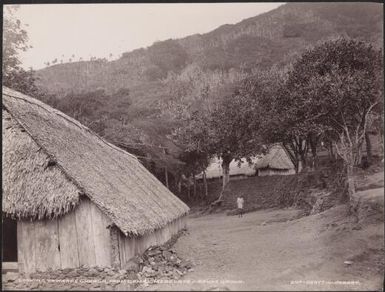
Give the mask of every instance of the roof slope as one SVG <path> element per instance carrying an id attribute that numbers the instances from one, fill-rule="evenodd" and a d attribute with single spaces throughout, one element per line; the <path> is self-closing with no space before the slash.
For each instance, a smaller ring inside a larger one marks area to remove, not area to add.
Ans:
<path id="1" fill-rule="evenodd" d="M 22 217 L 20 213 L 20 202 L 27 202 L 35 205 L 25 215 L 39 217 L 42 208 L 47 210 L 45 215 L 49 216 L 54 208 L 69 211 L 68 205 L 55 203 L 67 201 L 76 204 L 81 194 L 88 196 L 126 235 L 130 234 L 141 235 L 162 227 L 177 218 L 187 213 L 189 209 L 181 200 L 174 195 L 160 182 L 132 155 L 105 141 L 83 125 L 59 111 L 37 100 L 7 88 L 3 87 L 3 108 L 9 113 L 11 118 L 24 130 L 37 145 L 33 146 L 50 158 L 48 162 L 39 161 L 35 168 L 32 164 L 27 168 L 22 165 L 15 171 L 17 175 L 12 178 L 21 185 L 16 193 L 9 184 L 13 184 L 9 177 L 4 180 L 3 187 L 4 193 L 3 205 L 9 213 Z M 29 180 L 34 179 L 28 173 L 45 163 L 44 170 L 51 169 L 50 165 L 55 165 L 61 172 L 61 178 L 57 171 L 57 180 L 52 180 L 51 198 L 47 200 L 47 195 L 40 190 L 47 185 L 46 177 L 42 182 L 36 181 L 35 191 L 26 189 Z M 11 144 L 5 143 L 3 152 L 15 154 Z M 3 164 L 3 171 L 6 166 L 14 168 L 13 161 Z M 19 157 L 20 161 L 35 154 L 28 155 L 24 153 L 25 157 Z M 11 157 L 3 154 L 3 158 Z M 73 186 L 67 185 L 69 180 Z"/>
<path id="2" fill-rule="evenodd" d="M 293 169 L 294 165 L 290 158 L 286 152 L 286 150 L 279 144 L 274 144 L 269 148 L 268 153 L 259 160 L 256 162 L 255 167 L 257 169 L 262 169 L 266 168 L 282 170 Z"/>

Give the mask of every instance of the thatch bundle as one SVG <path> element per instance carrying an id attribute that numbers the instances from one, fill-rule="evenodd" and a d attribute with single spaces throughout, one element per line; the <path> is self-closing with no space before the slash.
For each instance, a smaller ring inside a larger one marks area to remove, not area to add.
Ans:
<path id="1" fill-rule="evenodd" d="M 87 195 L 119 228 L 125 234 L 142 235 L 162 227 L 187 213 L 189 208 L 156 179 L 135 157 L 104 140 L 75 120 L 39 101 L 9 89 L 3 87 L 3 162 L 3 211 L 19 218 L 30 217 L 40 218 L 63 215 L 78 203 L 80 194 Z"/>
<path id="2" fill-rule="evenodd" d="M 269 149 L 267 154 L 263 156 L 263 157 L 256 162 L 255 167 L 257 169 L 265 169 L 267 168 L 279 170 L 284 170 L 293 169 L 294 165 L 286 151 L 280 144 L 273 144 Z"/>

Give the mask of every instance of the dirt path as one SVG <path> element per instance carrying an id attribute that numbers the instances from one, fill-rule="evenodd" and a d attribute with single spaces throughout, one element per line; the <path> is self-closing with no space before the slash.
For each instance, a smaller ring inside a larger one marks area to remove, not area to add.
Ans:
<path id="1" fill-rule="evenodd" d="M 344 206 L 338 206 L 320 214 L 292 220 L 299 212 L 295 210 L 264 210 L 247 214 L 242 218 L 217 214 L 189 219 L 189 234 L 180 238 L 174 248 L 181 257 L 191 260 L 195 265 L 194 270 L 183 278 L 184 283 L 160 284 L 148 287 L 148 290 L 288 290 L 375 290 L 382 288 L 383 258 L 383 223 L 372 224 L 359 228 L 347 219 Z M 352 261 L 351 266 L 343 263 L 348 260 Z M 305 281 L 331 281 L 314 283 Z M 205 283 L 198 283 L 204 279 Z"/>

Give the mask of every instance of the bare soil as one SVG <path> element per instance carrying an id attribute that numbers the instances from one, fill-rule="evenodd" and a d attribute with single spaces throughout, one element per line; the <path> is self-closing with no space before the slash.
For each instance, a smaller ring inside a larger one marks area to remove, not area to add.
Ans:
<path id="1" fill-rule="evenodd" d="M 384 246 L 383 242 L 384 232 L 383 219 L 364 225 L 355 222 L 347 214 L 346 205 L 339 205 L 319 214 L 298 218 L 300 211 L 292 209 L 276 209 L 262 210 L 247 214 L 242 218 L 220 214 L 213 214 L 189 219 L 189 234 L 180 238 L 174 247 L 179 256 L 193 262 L 195 270 L 183 277 L 183 283 L 155 284 L 146 289 L 151 290 L 189 290 L 193 291 L 212 290 L 274 290 L 278 291 L 291 290 L 297 291 L 322 290 L 381 290 L 383 283 L 384 261 Z"/>

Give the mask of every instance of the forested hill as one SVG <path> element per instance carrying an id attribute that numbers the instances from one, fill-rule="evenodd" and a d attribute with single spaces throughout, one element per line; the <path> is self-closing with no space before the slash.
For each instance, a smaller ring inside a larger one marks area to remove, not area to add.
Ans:
<path id="1" fill-rule="evenodd" d="M 162 106 L 171 100 L 183 100 L 189 102 L 197 96 L 220 96 L 218 88 L 227 84 L 236 82 L 252 71 L 269 68 L 274 65 L 283 66 L 291 61 L 308 47 L 322 41 L 340 36 L 355 38 L 373 43 L 376 46 L 382 46 L 383 9 L 380 3 L 289 3 L 263 14 L 242 21 L 233 25 L 226 24 L 206 34 L 197 34 L 182 39 L 159 41 L 148 47 L 124 53 L 119 59 L 111 61 L 100 59 L 54 65 L 38 71 L 38 86 L 48 92 L 55 95 L 52 105 L 73 116 L 113 142 L 117 143 L 128 140 L 150 144 L 165 145 L 171 150 L 170 142 L 166 137 L 173 126 L 173 121 L 158 114 L 163 111 Z M 73 44 L 75 52 L 77 44 Z"/>
<path id="2" fill-rule="evenodd" d="M 178 72 L 191 63 L 195 63 L 204 69 L 214 70 L 218 69 L 268 67 L 274 64 L 282 64 L 287 62 L 309 45 L 334 36 L 342 35 L 366 40 L 382 46 L 382 4 L 373 3 L 289 3 L 269 12 L 242 21 L 233 25 L 224 25 L 211 32 L 201 35 L 197 34 L 181 39 L 157 42 L 147 48 L 124 53 L 120 59 L 108 62 L 104 60 L 85 61 L 54 65 L 39 71 L 40 86 L 54 93 L 66 93 L 70 91 L 93 91 L 97 88 L 103 88 L 108 92 L 115 92 L 122 88 L 128 88 L 138 92 L 136 96 L 130 96 L 134 99 L 142 98 L 141 92 L 147 95 L 146 89 L 141 88 L 142 82 L 155 82 L 167 76 L 170 71 Z M 153 93 L 150 86 L 148 95 L 152 97 Z"/>

